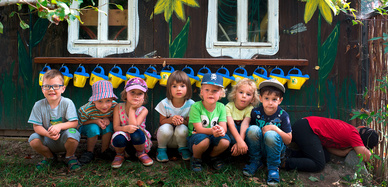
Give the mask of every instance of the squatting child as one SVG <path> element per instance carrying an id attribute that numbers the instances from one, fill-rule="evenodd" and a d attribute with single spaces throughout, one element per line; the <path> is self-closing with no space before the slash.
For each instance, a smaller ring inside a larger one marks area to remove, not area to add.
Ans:
<path id="1" fill-rule="evenodd" d="M 191 167 L 193 171 L 202 171 L 202 157 L 204 152 L 210 149 L 210 158 L 214 169 L 221 169 L 223 165 L 222 159 L 218 156 L 222 153 L 229 147 L 230 141 L 229 135 L 225 134 L 227 130 L 225 105 L 216 101 L 225 96 L 225 92 L 223 88 L 223 79 L 221 75 L 209 73 L 203 76 L 201 87 L 200 96 L 202 100 L 197 102 L 192 105 L 189 116 L 190 115 L 188 129 L 189 127 L 188 146 L 193 155 L 191 159 Z"/>
<path id="2" fill-rule="evenodd" d="M 113 127 L 115 132 L 112 136 L 112 145 L 115 149 L 116 155 L 110 167 L 117 168 L 121 167 L 124 160 L 125 150 L 128 154 L 135 148 L 136 155 L 143 165 L 148 166 L 153 165 L 153 161 L 147 154 L 150 150 L 152 146 L 151 135 L 146 129 L 146 125 L 145 123 L 148 110 L 142 105 L 146 103 L 148 89 L 145 81 L 140 78 L 133 78 L 128 80 L 121 94 L 121 99 L 125 102 L 117 104 L 114 109 L 113 122 Z"/>
<path id="3" fill-rule="evenodd" d="M 254 106 L 258 105 L 259 99 L 256 84 L 253 80 L 245 78 L 237 83 L 232 89 L 228 96 L 228 100 L 230 101 L 226 106 L 226 112 L 228 128 L 228 134 L 231 140 L 231 155 L 236 156 L 246 154 L 248 150 L 248 147 L 245 141 L 246 131 L 249 126 L 251 119 L 251 112 Z"/>
<path id="4" fill-rule="evenodd" d="M 268 174 L 267 185 L 277 185 L 279 182 L 279 168 L 281 161 L 281 156 L 285 151 L 286 146 L 291 142 L 292 137 L 289 116 L 286 111 L 279 107 L 283 99 L 283 95 L 285 92 L 285 88 L 280 82 L 275 79 L 270 79 L 260 83 L 259 88 L 260 93 L 259 98 L 261 105 L 258 107 L 253 109 L 251 113 L 251 125 L 247 130 L 246 141 L 248 146 L 250 159 L 250 164 L 245 166 L 242 173 L 247 176 L 252 176 L 258 168 L 262 166 L 262 158 L 266 158 L 267 162 Z"/>
<path id="5" fill-rule="evenodd" d="M 178 150 L 181 155 L 183 160 L 190 160 L 191 154 L 187 146 L 187 140 L 188 132 L 187 123 L 188 125 L 190 107 L 195 102 L 191 99 L 192 93 L 192 87 L 188 76 L 184 71 L 177 70 L 172 73 L 169 77 L 167 81 L 167 98 L 166 98 L 159 102 L 155 109 L 160 115 L 160 126 L 157 132 L 157 138 L 158 144 L 157 155 L 156 159 L 160 162 L 168 162 L 169 160 L 167 153 L 167 147 L 174 148 L 178 148 Z"/>
<path id="6" fill-rule="evenodd" d="M 77 112 L 74 104 L 70 99 L 60 96 L 65 91 L 64 78 L 61 72 L 55 69 L 53 69 L 46 72 L 43 77 L 42 87 L 42 92 L 45 98 L 38 101 L 34 105 L 30 116 L 28 122 L 29 123 L 33 124 L 34 133 L 29 138 L 29 144 L 35 151 L 44 156 L 44 160 L 40 161 L 35 168 L 39 170 L 48 167 L 54 161 L 55 153 L 65 152 L 65 161 L 70 171 L 77 170 L 81 167 L 79 162 L 74 154 L 80 139 L 80 134 L 76 129 L 78 122 Z"/>
<path id="7" fill-rule="evenodd" d="M 117 103 L 117 102 L 113 100 L 118 98 L 113 92 L 113 87 L 110 81 L 101 80 L 96 82 L 92 85 L 92 95 L 89 99 L 89 102 L 79 108 L 78 113 L 81 126 L 80 126 L 79 130 L 81 134 L 87 136 L 87 151 L 83 154 L 79 160 L 81 164 L 86 164 L 90 162 L 94 159 L 94 149 L 97 142 L 99 136 L 101 135 L 101 152 L 100 157 L 104 159 L 113 159 L 110 158 L 112 154 L 109 148 L 111 138 L 113 130 L 113 110 Z"/>

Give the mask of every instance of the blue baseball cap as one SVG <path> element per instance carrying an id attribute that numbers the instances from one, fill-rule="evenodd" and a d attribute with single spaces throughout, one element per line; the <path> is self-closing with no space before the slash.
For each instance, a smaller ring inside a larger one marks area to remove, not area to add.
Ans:
<path id="1" fill-rule="evenodd" d="M 206 84 L 218 86 L 223 88 L 224 87 L 223 84 L 223 77 L 221 75 L 214 73 L 206 73 L 208 74 L 204 74 L 202 80 L 201 85 Z"/>

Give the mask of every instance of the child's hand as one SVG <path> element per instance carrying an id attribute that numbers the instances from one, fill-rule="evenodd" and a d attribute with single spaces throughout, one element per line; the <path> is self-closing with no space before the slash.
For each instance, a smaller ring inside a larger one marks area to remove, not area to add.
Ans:
<path id="1" fill-rule="evenodd" d="M 61 130 L 61 128 L 60 127 L 56 125 L 53 125 L 48 128 L 48 132 L 50 136 L 55 136 L 59 134 Z"/>
<path id="2" fill-rule="evenodd" d="M 238 147 L 237 143 L 233 145 L 231 149 L 231 154 L 232 156 L 236 156 L 240 155 L 239 150 L 238 152 Z"/>
<path id="3" fill-rule="evenodd" d="M 133 101 L 129 104 L 131 104 L 131 108 L 135 110 L 141 107 L 144 102 L 144 99 L 143 99 L 139 101 Z"/>
<path id="4" fill-rule="evenodd" d="M 109 118 L 103 118 L 102 120 L 104 121 L 104 125 L 107 126 L 111 123 L 110 122 Z"/>
<path id="5" fill-rule="evenodd" d="M 243 141 L 239 143 L 234 144 L 238 146 L 237 147 L 239 155 L 242 155 L 247 153 L 248 149 L 248 148 L 247 144 Z"/>
<path id="6" fill-rule="evenodd" d="M 220 126 L 218 125 L 214 125 L 216 126 L 212 127 L 213 135 L 214 137 L 218 137 L 225 136 L 225 132 L 223 128 Z"/>
<path id="7" fill-rule="evenodd" d="M 278 129 L 278 127 L 274 125 L 267 125 L 263 127 L 262 128 L 262 132 L 263 136 L 267 131 L 273 130 L 271 131 L 277 131 Z"/>
<path id="8" fill-rule="evenodd" d="M 139 126 L 133 125 L 128 125 L 124 126 L 124 131 L 130 133 L 130 134 L 134 133 L 138 128 L 139 130 Z"/>
<path id="9" fill-rule="evenodd" d="M 49 133 L 49 138 L 55 141 L 56 140 L 58 140 L 60 136 L 59 132 L 57 135 L 50 135 Z"/>
<path id="10" fill-rule="evenodd" d="M 172 117 L 172 121 L 173 125 L 178 126 L 182 124 L 183 124 L 184 118 L 182 116 L 176 115 Z"/>
<path id="11" fill-rule="evenodd" d="M 105 129 L 106 129 L 105 121 L 102 119 L 97 119 L 97 124 L 100 128 L 104 130 Z"/>

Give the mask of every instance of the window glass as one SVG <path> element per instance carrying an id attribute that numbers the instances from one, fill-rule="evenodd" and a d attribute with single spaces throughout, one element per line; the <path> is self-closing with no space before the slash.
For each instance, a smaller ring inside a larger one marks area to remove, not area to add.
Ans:
<path id="1" fill-rule="evenodd" d="M 248 3 L 248 42 L 267 42 L 268 40 L 267 34 L 268 24 L 268 0 L 249 0 Z"/>
<path id="2" fill-rule="evenodd" d="M 237 1 L 235 0 L 218 0 L 218 27 L 217 25 L 218 31 L 218 41 L 236 41 L 238 40 L 237 35 Z"/>
<path id="3" fill-rule="evenodd" d="M 90 9 L 86 10 L 82 10 L 80 13 L 80 16 L 81 20 L 85 23 L 81 24 L 80 23 L 79 35 L 79 39 L 97 39 L 98 33 L 98 27 L 97 29 L 98 21 L 98 12 L 94 10 Z M 92 1 L 90 0 L 84 0 L 80 7 L 93 6 Z M 98 7 L 98 1 L 94 1 L 96 7 L 97 5 Z"/>
<path id="4" fill-rule="evenodd" d="M 109 6 L 109 18 L 108 23 L 109 21 L 108 34 L 108 40 L 127 40 L 128 38 L 128 1 L 124 0 L 111 0 Z M 124 10 L 123 11 L 119 10 L 115 4 L 118 4 L 122 6 Z"/>
<path id="5" fill-rule="evenodd" d="M 362 0 L 361 3 L 361 14 L 367 14 L 374 11 L 374 9 L 382 5 L 383 4 L 379 1 L 381 0 Z"/>

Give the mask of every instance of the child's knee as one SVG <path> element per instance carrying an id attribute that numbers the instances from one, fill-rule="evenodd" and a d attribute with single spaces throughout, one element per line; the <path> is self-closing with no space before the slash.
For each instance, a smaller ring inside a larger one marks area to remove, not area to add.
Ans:
<path id="1" fill-rule="evenodd" d="M 221 139 L 218 144 L 218 146 L 223 147 L 229 147 L 230 141 L 226 139 Z"/>
<path id="2" fill-rule="evenodd" d="M 114 138 L 112 141 L 112 145 L 115 147 L 119 148 L 126 147 L 127 141 L 127 140 L 123 135 L 119 135 L 115 137 Z"/>
<path id="3" fill-rule="evenodd" d="M 66 141 L 66 143 L 74 144 L 78 144 L 78 140 L 77 140 L 73 138 L 68 138 Z"/>
<path id="4" fill-rule="evenodd" d="M 164 139 L 172 136 L 174 132 L 172 125 L 168 124 L 163 124 L 165 125 L 160 126 L 157 133 L 158 137 L 159 138 L 157 139 L 162 138 Z"/>
<path id="5" fill-rule="evenodd" d="M 40 139 L 36 138 L 36 139 L 31 140 L 29 143 L 32 148 L 39 147 L 43 145 L 43 143 Z"/>
<path id="6" fill-rule="evenodd" d="M 137 130 L 133 133 L 130 135 L 131 139 L 133 145 L 138 145 L 143 144 L 146 140 L 145 134 L 139 129 Z"/>
<path id="7" fill-rule="evenodd" d="M 257 126 L 255 125 L 253 125 L 248 128 L 246 133 L 246 137 L 252 140 L 259 140 L 260 136 L 262 133 L 261 134 L 261 129 Z"/>
<path id="8" fill-rule="evenodd" d="M 91 124 L 87 125 L 89 126 L 87 129 L 86 136 L 89 138 L 96 136 L 99 136 L 100 135 L 100 131 L 101 131 L 99 126 L 96 124 Z"/>
<path id="9" fill-rule="evenodd" d="M 209 138 L 206 138 L 204 139 L 197 144 L 194 144 L 193 147 L 202 148 L 206 148 L 206 149 L 210 146 L 210 142 Z"/>
<path id="10" fill-rule="evenodd" d="M 175 129 L 174 136 L 178 138 L 186 138 L 188 134 L 188 128 L 184 125 L 179 125 L 181 126 L 177 126 Z"/>
<path id="11" fill-rule="evenodd" d="M 266 145 L 272 147 L 276 145 L 280 145 L 279 144 L 282 140 L 279 134 L 274 131 L 267 131 L 264 136 L 264 140 Z"/>

